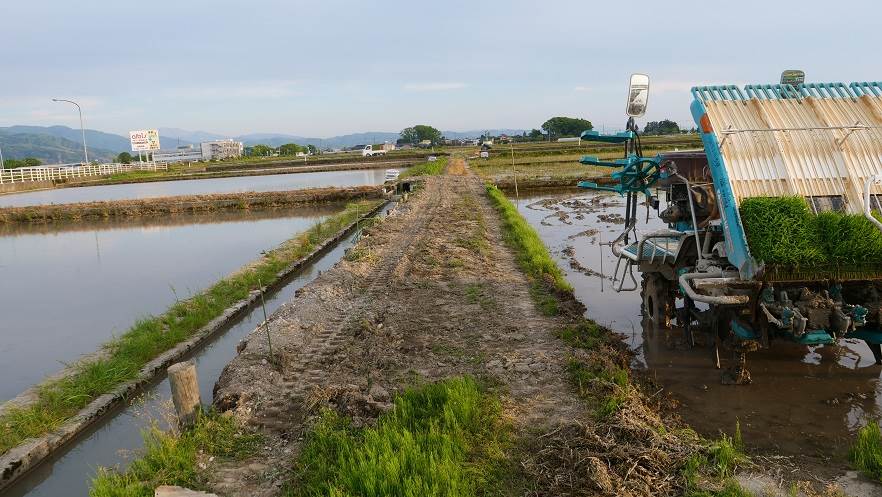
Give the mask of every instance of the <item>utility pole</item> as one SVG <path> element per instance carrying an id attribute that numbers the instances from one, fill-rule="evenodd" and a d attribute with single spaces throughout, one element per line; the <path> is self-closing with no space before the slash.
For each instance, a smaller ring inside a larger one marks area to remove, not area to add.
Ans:
<path id="1" fill-rule="evenodd" d="M 88 152 L 87 149 L 85 133 L 83 118 L 81 108 L 79 104 L 71 100 L 61 99 L 57 99 L 53 98 L 52 101 L 55 102 L 65 102 L 70 103 L 76 106 L 78 110 L 82 136 L 84 151 L 85 165 L 89 164 Z"/>
<path id="2" fill-rule="evenodd" d="M 3 158 L 2 151 L 2 147 L 0 147 L 0 170 L 5 169 L 5 162 Z"/>

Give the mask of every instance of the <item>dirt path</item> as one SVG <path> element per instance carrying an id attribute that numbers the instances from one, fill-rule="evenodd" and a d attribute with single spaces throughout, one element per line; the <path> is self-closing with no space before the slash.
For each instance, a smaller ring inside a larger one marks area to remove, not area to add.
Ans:
<path id="1" fill-rule="evenodd" d="M 529 284 L 501 236 L 499 218 L 486 196 L 481 180 L 470 174 L 461 159 L 452 161 L 447 175 L 427 178 L 424 191 L 373 228 L 342 262 L 305 288 L 273 316 L 270 323 L 273 350 L 279 367 L 271 367 L 266 330 L 256 330 L 241 344 L 239 356 L 226 368 L 215 390 L 215 405 L 224 410 L 230 410 L 266 434 L 268 442 L 260 455 L 234 467 L 218 467 L 211 471 L 214 490 L 223 495 L 276 495 L 299 450 L 310 416 L 326 404 L 360 422 L 372 419 L 389 406 L 391 394 L 413 383 L 415 376 L 429 381 L 467 374 L 501 385 L 506 415 L 513 420 L 520 436 L 537 436 L 573 419 L 590 419 L 584 405 L 566 379 L 565 364 L 569 349 L 553 335 L 562 323 L 539 313 L 531 297 Z"/>

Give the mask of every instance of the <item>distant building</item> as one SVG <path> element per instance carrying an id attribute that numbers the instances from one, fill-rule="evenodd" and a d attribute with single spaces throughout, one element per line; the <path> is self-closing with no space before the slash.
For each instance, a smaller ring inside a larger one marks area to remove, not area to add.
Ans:
<path id="1" fill-rule="evenodd" d="M 190 145 L 179 147 L 174 150 L 160 150 L 153 153 L 153 161 L 167 164 L 171 163 L 194 162 L 212 160 L 221 160 L 240 157 L 243 155 L 244 147 L 241 142 L 230 140 L 222 140 L 218 141 L 204 142 L 198 146 Z"/>
<path id="2" fill-rule="evenodd" d="M 170 163 L 191 162 L 195 162 L 203 160 L 203 157 L 201 148 L 196 148 L 192 145 L 180 147 L 174 150 L 161 150 L 153 152 L 152 157 L 154 162 L 169 164 Z"/>
<path id="3" fill-rule="evenodd" d="M 201 143 L 201 150 L 202 160 L 221 160 L 242 157 L 244 150 L 244 146 L 242 142 L 235 141 L 231 139 L 226 140 L 222 140 L 206 142 Z"/>

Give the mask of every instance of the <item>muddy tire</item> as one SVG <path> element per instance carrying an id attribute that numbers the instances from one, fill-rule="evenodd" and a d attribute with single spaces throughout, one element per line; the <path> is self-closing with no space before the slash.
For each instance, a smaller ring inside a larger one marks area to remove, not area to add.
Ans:
<path id="1" fill-rule="evenodd" d="M 671 294 L 671 283 L 658 274 L 648 273 L 643 274 L 641 295 L 642 299 L 642 304 L 641 308 L 644 318 L 648 320 L 655 328 L 670 328 L 673 309 L 673 300 Z"/>

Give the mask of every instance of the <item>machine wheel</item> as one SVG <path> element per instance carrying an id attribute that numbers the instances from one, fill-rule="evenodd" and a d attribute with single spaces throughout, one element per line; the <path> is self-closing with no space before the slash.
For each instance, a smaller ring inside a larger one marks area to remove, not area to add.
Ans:
<path id="1" fill-rule="evenodd" d="M 866 342 L 872 353 L 874 357 L 876 365 L 882 365 L 882 346 L 879 345 L 881 344 Z"/>
<path id="2" fill-rule="evenodd" d="M 673 311 L 673 299 L 671 293 L 671 283 L 660 275 L 653 273 L 644 273 L 642 280 L 642 289 L 641 293 L 642 301 L 642 312 L 644 317 L 650 321 L 654 328 L 669 328 Z"/>

